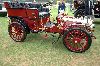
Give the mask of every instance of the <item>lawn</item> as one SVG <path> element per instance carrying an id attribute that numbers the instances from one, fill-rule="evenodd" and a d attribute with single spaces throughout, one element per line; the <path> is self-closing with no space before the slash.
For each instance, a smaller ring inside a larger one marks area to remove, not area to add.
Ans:
<path id="1" fill-rule="evenodd" d="M 84 53 L 74 53 L 67 50 L 64 46 L 62 41 L 62 37 L 57 43 L 53 44 L 51 43 L 55 40 L 56 40 L 58 35 L 56 33 L 55 36 L 57 37 L 52 37 L 49 33 L 48 35 L 49 37 L 47 39 L 43 38 L 44 33 L 32 34 L 32 33 L 28 35 L 25 41 L 26 42 L 15 42 L 9 37 L 8 30 L 8 25 L 7 18 L 5 17 L 0 17 L 0 66 L 100 66 L 100 24 L 96 24 L 96 26 L 94 34 L 95 35 L 97 39 L 93 39 L 92 45 L 91 46 L 89 50 L 88 50 Z M 51 10 L 55 12 L 54 14 L 53 12 L 53 17 L 55 16 L 57 12 L 56 11 L 58 10 L 54 9 L 56 10 Z"/>

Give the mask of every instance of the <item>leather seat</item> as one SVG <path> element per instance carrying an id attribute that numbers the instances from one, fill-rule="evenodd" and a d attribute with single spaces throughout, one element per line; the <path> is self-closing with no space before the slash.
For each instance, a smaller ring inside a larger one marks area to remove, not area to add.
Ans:
<path id="1" fill-rule="evenodd" d="M 45 17 L 50 16 L 49 9 L 47 8 L 45 8 L 41 5 L 43 4 L 33 3 L 29 3 L 28 6 L 29 4 L 29 8 L 37 8 L 39 13 L 39 18 L 41 18 Z"/>
<path id="2" fill-rule="evenodd" d="M 14 2 L 16 3 L 10 2 L 12 3 L 9 3 L 10 8 L 29 8 L 29 7 L 27 3 L 22 3 Z"/>

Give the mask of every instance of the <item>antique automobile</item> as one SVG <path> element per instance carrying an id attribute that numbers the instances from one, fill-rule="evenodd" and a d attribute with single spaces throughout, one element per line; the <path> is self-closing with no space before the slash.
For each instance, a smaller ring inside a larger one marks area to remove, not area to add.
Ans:
<path id="1" fill-rule="evenodd" d="M 78 18 L 77 17 L 80 17 L 83 16 L 83 17 L 87 15 L 91 15 L 94 16 L 95 18 L 100 18 L 100 1 L 96 1 L 95 4 L 93 0 L 80 0 L 80 3 L 77 2 L 77 0 L 76 1 L 74 1 L 74 7 L 77 10 L 74 12 L 74 17 Z M 86 12 L 86 11 L 88 11 Z M 89 12 L 87 13 L 87 12 Z"/>
<path id="2" fill-rule="evenodd" d="M 67 15 L 63 13 L 58 14 L 58 15 L 59 16 L 55 17 L 57 22 L 55 23 L 50 20 L 50 14 L 48 10 L 43 9 L 43 7 L 39 7 L 42 5 L 40 4 L 32 4 L 20 3 L 4 2 L 5 6 L 5 7 L 7 10 L 8 15 L 9 19 L 8 31 L 10 36 L 13 40 L 17 42 L 21 42 L 25 40 L 28 33 L 29 34 L 30 32 L 34 33 L 43 32 L 50 33 L 54 33 L 54 34 L 58 33 L 60 37 L 63 37 L 63 43 L 67 49 L 68 49 L 73 52 L 80 52 L 78 53 L 84 52 L 90 48 L 92 42 L 92 38 L 94 38 L 93 32 L 93 28 L 91 27 L 92 23 L 91 21 L 91 24 L 89 24 L 85 21 L 80 19 L 80 21 L 77 21 L 79 20 L 75 18 Z M 38 9 L 37 7 L 38 5 Z M 34 6 L 36 7 L 33 7 Z"/>
<path id="3" fill-rule="evenodd" d="M 7 16 L 7 11 L 5 7 L 4 9 L 3 3 L 0 3 L 0 17 L 4 17 Z"/>

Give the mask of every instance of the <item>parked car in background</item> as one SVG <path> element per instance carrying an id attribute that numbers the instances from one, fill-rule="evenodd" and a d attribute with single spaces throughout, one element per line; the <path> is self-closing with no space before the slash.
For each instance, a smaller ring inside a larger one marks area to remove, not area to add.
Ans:
<path id="1" fill-rule="evenodd" d="M 83 17 L 87 15 L 90 15 L 96 18 L 100 18 L 100 1 L 99 0 L 95 2 L 93 1 L 95 0 L 85 0 L 87 1 L 82 1 L 84 2 L 80 4 L 76 1 L 74 1 L 74 7 L 76 10 L 74 13 L 74 17 L 77 17 L 75 18 L 79 17 L 83 16 Z"/>
<path id="2" fill-rule="evenodd" d="M 5 8 L 3 3 L 0 3 L 0 17 L 4 17 L 7 16 L 7 12 L 6 8 Z"/>

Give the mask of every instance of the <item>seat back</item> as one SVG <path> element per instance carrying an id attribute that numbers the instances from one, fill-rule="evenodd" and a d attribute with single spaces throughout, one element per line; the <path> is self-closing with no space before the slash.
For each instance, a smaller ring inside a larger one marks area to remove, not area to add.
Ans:
<path id="1" fill-rule="evenodd" d="M 47 12 L 45 11 L 49 12 L 50 11 L 46 8 L 43 8 L 41 4 L 35 3 L 26 3 L 12 2 L 4 2 L 5 7 L 7 10 L 8 16 L 17 16 L 24 17 L 35 18 L 33 19 L 39 18 L 39 12 Z"/>

